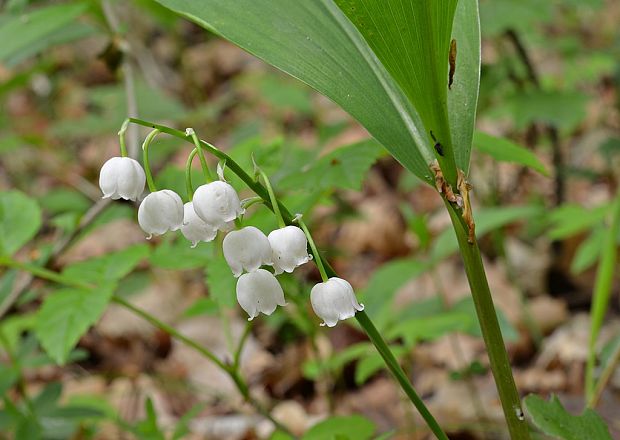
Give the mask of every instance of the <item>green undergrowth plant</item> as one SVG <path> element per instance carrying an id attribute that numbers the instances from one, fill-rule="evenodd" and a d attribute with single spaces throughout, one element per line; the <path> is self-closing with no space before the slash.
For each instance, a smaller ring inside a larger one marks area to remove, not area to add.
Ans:
<path id="1" fill-rule="evenodd" d="M 120 130 L 121 157 L 111 159 L 102 169 L 100 184 L 106 198 L 139 201 L 138 222 L 149 237 L 179 230 L 196 248 L 168 233 L 157 246 L 138 244 L 108 255 L 73 264 L 58 272 L 46 268 L 55 250 L 43 247 L 26 262 L 16 255 L 42 228 L 40 204 L 17 190 L 0 196 L 0 264 L 6 268 L 0 287 L 0 316 L 38 297 L 41 292 L 13 288 L 20 271 L 48 281 L 50 288 L 37 312 L 7 317 L 0 326 L 0 341 L 11 364 L 2 367 L 1 392 L 14 388 L 22 401 L 16 404 L 6 397 L 0 416 L 0 431 L 10 428 L 25 438 L 69 436 L 78 430 L 90 433 L 97 420 L 109 419 L 139 438 L 181 438 L 187 433 L 189 421 L 201 411 L 200 404 L 188 411 L 169 435 L 161 430 L 151 399 L 146 400 L 144 420 L 129 423 L 109 408 L 88 400 L 59 404 L 61 390 L 56 382 L 33 397 L 25 389 L 24 368 L 81 361 L 87 355 L 75 345 L 112 302 L 126 309 L 203 355 L 227 374 L 242 397 L 277 428 L 274 438 L 287 438 L 291 435 L 252 394 L 249 385 L 240 372 L 241 354 L 253 324 L 248 324 L 239 340 L 228 337 L 228 357 L 221 357 L 130 302 L 131 291 L 148 284 L 148 275 L 137 268 L 145 259 L 154 267 L 175 270 L 208 267 L 206 275 L 210 296 L 197 301 L 184 312 L 187 317 L 205 314 L 227 316 L 223 311 L 237 306 L 231 291 L 251 319 L 289 303 L 286 314 L 277 313 L 265 320 L 271 327 L 293 327 L 315 339 L 318 321 L 306 312 L 309 303 L 327 326 L 352 317 L 368 339 L 326 359 L 318 354 L 304 365 L 305 376 L 314 379 L 338 376 L 348 361 L 358 360 L 355 381 L 360 385 L 384 367 L 388 369 L 437 439 L 448 437 L 419 396 L 402 366 L 415 344 L 457 331 L 483 338 L 511 439 L 529 439 L 530 434 L 504 342 L 517 339 L 517 333 L 503 314 L 495 311 L 478 244 L 480 237 L 514 221 L 542 217 L 545 209 L 538 203 L 521 206 L 483 206 L 474 214 L 470 204 L 472 147 L 495 160 L 516 163 L 548 176 L 550 172 L 535 154 L 507 140 L 474 130 L 480 80 L 480 22 L 477 0 L 303 0 L 158 0 L 158 11 L 171 10 L 235 44 L 328 97 L 362 124 L 373 138 L 337 149 L 322 157 L 294 148 L 280 163 L 276 157 L 285 149 L 282 138 L 268 145 L 247 137 L 226 153 L 198 137 L 193 128 L 182 131 L 154 122 L 173 114 L 195 119 L 176 103 L 138 82 L 133 91 L 145 109 L 144 119 L 129 117 Z M 346 280 L 339 279 L 311 238 L 308 213 L 336 186 L 357 189 L 369 167 L 386 150 L 417 180 L 438 190 L 453 225 L 431 244 L 423 213 L 410 213 L 408 220 L 426 249 L 425 258 L 407 257 L 383 265 L 357 297 Z M 616 258 L 620 201 L 596 208 L 584 215 L 578 207 L 560 206 L 546 216 L 552 226 L 551 238 L 562 238 L 587 229 L 593 231 L 572 262 L 576 274 L 599 261 L 586 380 L 588 406 L 594 407 L 620 355 L 617 338 L 600 352 L 598 376 L 596 341 L 608 305 Z M 28 21 L 17 14 L 7 19 L 0 33 L 8 43 L 0 51 L 1 61 L 12 66 L 54 44 L 51 32 L 62 33 L 62 41 L 74 41 L 98 32 L 82 22 L 74 32 L 61 32 L 65 25 L 90 9 L 84 2 L 47 6 L 28 15 Z M 513 113 L 518 129 L 541 119 L 552 129 L 571 130 L 583 116 L 581 111 L 568 114 L 559 110 L 585 107 L 583 94 L 545 88 L 532 76 L 532 88 L 519 95 L 510 89 L 495 114 Z M 461 255 L 472 295 L 448 307 L 440 296 L 393 311 L 390 299 L 409 280 L 434 269 L 439 262 L 458 251 Z M 534 425 L 547 434 L 569 439 L 588 431 L 595 439 L 611 438 L 601 419 L 591 409 L 572 419 L 555 397 L 548 402 L 531 395 L 523 403 Z M 68 122 L 54 127 L 56 135 L 79 136 L 110 131 L 125 90 L 101 87 L 91 98 L 105 113 L 77 123 Z M 371 438 L 376 427 L 359 416 L 333 417 L 309 430 L 302 438 Z M 492 32 L 515 36 L 523 23 L 551 15 L 551 6 L 526 2 L 540 17 L 518 8 L 521 15 L 499 14 L 510 1 L 499 1 L 488 7 L 494 17 L 483 16 Z M 39 201 L 45 210 L 55 213 L 54 226 L 71 234 L 89 202 L 71 195 L 72 210 L 62 206 L 66 193 Z M 270 77 L 259 79 L 258 88 L 269 89 L 276 108 L 281 99 L 309 118 L 311 111 L 304 91 Z M 150 165 L 178 147 L 179 139 L 191 148 L 185 172 L 169 166 L 153 174 Z M 125 131 L 136 126 L 148 127 L 141 165 L 125 143 Z M 323 281 L 312 288 L 288 272 L 312 259 Z M 219 197 L 227 199 L 218 218 L 196 206 Z M 484 366 L 474 364 L 452 375 L 463 379 L 485 371 Z M 119 204 L 109 209 L 109 216 L 134 217 L 131 207 Z M 205 154 L 219 160 L 218 171 L 210 169 Z M 252 191 L 251 198 L 239 201 L 236 190 Z M 283 231 L 279 240 L 260 231 Z M 200 161 L 201 173 L 191 167 L 195 156 Z M 228 234 L 221 245 L 216 238 L 219 230 Z M 9 36 L 21 29 L 25 37 L 13 40 Z M 276 249 L 282 250 L 284 261 L 275 261 Z M 150 194 L 140 201 L 146 183 Z"/>

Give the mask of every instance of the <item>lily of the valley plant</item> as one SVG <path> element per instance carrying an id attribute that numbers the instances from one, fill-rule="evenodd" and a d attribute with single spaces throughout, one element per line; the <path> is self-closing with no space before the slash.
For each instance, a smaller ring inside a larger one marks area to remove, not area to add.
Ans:
<path id="1" fill-rule="evenodd" d="M 275 275 L 285 272 L 291 273 L 297 267 L 311 260 L 312 256 L 308 252 L 308 231 L 292 225 L 285 226 L 280 213 L 276 211 L 281 228 L 273 231 L 268 236 L 254 226 L 246 226 L 235 229 L 235 224 L 239 224 L 245 210 L 235 189 L 228 183 L 222 180 L 210 182 L 202 185 L 193 192 L 188 188 L 188 202 L 184 204 L 180 196 L 170 189 L 156 190 L 152 178 L 148 163 L 148 147 L 160 130 L 155 129 L 146 139 L 143 145 L 146 173 L 138 161 L 125 157 L 113 157 L 105 163 L 100 174 L 100 186 L 104 196 L 116 199 L 136 200 L 142 195 L 147 179 L 151 191 L 140 203 L 138 211 L 138 221 L 148 238 L 179 230 L 194 248 L 200 242 L 211 242 L 220 230 L 226 234 L 222 242 L 224 256 L 234 276 L 238 278 L 236 292 L 238 302 L 251 320 L 261 313 L 271 315 L 278 305 L 285 306 L 284 293 Z M 350 318 L 364 308 L 357 301 L 351 285 L 347 281 L 334 277 L 328 279 L 325 274 L 324 282 L 316 285 L 310 294 L 312 307 L 328 326 L 333 326 L 340 320 Z M 278 204 L 275 196 L 269 200 L 274 207 Z M 260 267 L 265 266 L 272 266 L 273 273 Z M 271 188 L 267 178 L 263 173 L 266 185 Z"/>

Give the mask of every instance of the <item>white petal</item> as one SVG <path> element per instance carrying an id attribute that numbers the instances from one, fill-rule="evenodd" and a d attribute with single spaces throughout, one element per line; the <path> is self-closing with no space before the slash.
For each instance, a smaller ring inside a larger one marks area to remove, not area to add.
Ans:
<path id="1" fill-rule="evenodd" d="M 240 204 L 239 198 L 233 187 L 225 182 L 217 181 L 200 186 L 196 191 L 193 198 L 194 208 L 197 214 L 202 220 L 219 228 L 223 228 L 228 223 L 234 220 L 244 212 Z"/>
<path id="2" fill-rule="evenodd" d="M 361 311 L 365 308 L 358 303 L 351 285 L 345 280 L 335 277 L 331 277 L 328 281 L 315 285 L 311 292 L 311 303 L 314 310 L 317 315 L 322 318 L 327 326 L 332 327 L 340 320 L 347 319 L 353 317 L 357 311 Z"/>
<path id="3" fill-rule="evenodd" d="M 138 212 L 138 221 L 142 229 L 149 235 L 159 235 L 163 234 L 169 230 L 175 231 L 181 227 L 183 222 L 183 204 L 179 195 L 170 190 L 162 190 L 147 195 L 140 205 Z"/>
<path id="4" fill-rule="evenodd" d="M 257 316 L 261 312 L 267 315 L 271 315 L 275 310 L 278 305 L 282 306 L 286 305 L 282 288 L 275 277 L 269 272 L 263 269 L 259 269 L 256 271 L 242 275 L 238 280 L 236 289 L 237 295 L 237 299 L 240 305 L 248 314 L 250 320 Z"/>
<path id="5" fill-rule="evenodd" d="M 261 265 L 271 265 L 271 248 L 268 240 L 264 233 L 258 229 L 252 226 L 248 226 L 236 231 L 232 231 L 227 234 L 223 241 L 223 250 L 224 256 L 235 276 L 239 276 L 244 269 L 248 272 L 256 271 Z"/>
<path id="6" fill-rule="evenodd" d="M 308 244 L 307 239 L 303 231 L 299 228 L 295 226 L 285 226 L 287 227 L 272 231 L 268 237 L 270 244 L 272 248 L 274 268 L 278 271 L 292 272 L 296 267 L 305 263 L 310 259 L 307 249 Z"/>
<path id="7" fill-rule="evenodd" d="M 184 205 L 184 215 L 183 224 L 181 227 L 181 231 L 185 238 L 192 242 L 192 247 L 195 247 L 200 242 L 210 242 L 217 236 L 217 229 L 206 223 L 195 214 L 192 202 L 189 202 Z"/>
<path id="8" fill-rule="evenodd" d="M 142 195 L 146 179 L 144 171 L 141 166 L 136 160 L 126 157 L 114 157 L 107 161 L 103 166 L 101 170 L 99 182 L 104 198 L 136 200 Z"/>

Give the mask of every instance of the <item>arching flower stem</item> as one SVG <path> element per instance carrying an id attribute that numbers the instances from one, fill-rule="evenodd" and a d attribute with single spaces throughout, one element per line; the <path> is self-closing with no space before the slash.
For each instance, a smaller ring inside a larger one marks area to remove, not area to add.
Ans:
<path id="1" fill-rule="evenodd" d="M 194 191 L 193 189 L 191 171 L 193 159 L 200 150 L 200 148 L 194 148 L 189 155 L 186 162 L 185 175 L 186 191 L 187 193 L 188 201 L 192 201 Z"/>
<path id="2" fill-rule="evenodd" d="M 279 206 L 278 201 L 276 197 L 268 177 L 266 174 L 261 168 L 257 167 L 257 171 L 262 178 L 269 195 L 272 207 L 278 223 L 279 228 L 284 228 L 286 225 L 283 219 Z"/>
<path id="3" fill-rule="evenodd" d="M 328 281 L 329 277 L 326 272 L 324 264 L 312 237 L 305 223 L 300 216 L 296 221 L 305 234 L 308 240 L 311 249 L 314 256 L 315 261 L 322 278 L 323 282 Z"/>
<path id="4" fill-rule="evenodd" d="M 125 134 L 128 128 L 129 124 L 129 119 L 126 119 L 123 123 L 118 133 L 120 146 L 121 156 L 124 157 L 128 157 L 127 146 L 126 148 L 125 138 Z"/>
<path id="5" fill-rule="evenodd" d="M 158 133 L 160 133 L 160 130 L 156 128 L 148 134 L 142 145 L 143 155 L 143 164 L 145 171 L 148 188 L 152 193 L 157 191 L 152 175 L 150 167 L 149 160 L 148 151 L 150 144 Z"/>
<path id="6" fill-rule="evenodd" d="M 410 400 L 418 410 L 435 436 L 441 440 L 449 439 L 416 392 L 396 358 L 385 341 L 364 310 L 356 313 L 355 318 L 366 333 L 383 359 L 386 365 Z M 255 193 L 264 200 L 265 205 L 275 211 L 266 188 L 258 182 L 225 153 L 214 146 L 204 141 L 200 141 L 200 148 L 212 154 L 219 159 L 226 162 L 227 167 L 234 173 Z M 164 133 L 193 143 L 192 139 L 181 131 L 172 128 L 135 118 L 128 118 L 129 122 L 159 130 Z M 315 260 L 320 261 L 319 271 L 323 268 L 321 275 L 325 281 L 329 276 L 338 276 L 328 263 L 323 263 L 311 237 L 307 237 Z M 277 205 L 286 224 L 292 224 L 294 218 L 284 205 L 276 201 Z M 299 227 L 305 227 L 301 221 Z"/>
<path id="7" fill-rule="evenodd" d="M 195 132 L 194 128 L 186 128 L 186 136 L 190 136 L 197 150 L 203 173 L 205 178 L 205 182 L 208 183 L 214 181 L 210 171 L 203 151 L 202 150 L 200 141 Z"/>

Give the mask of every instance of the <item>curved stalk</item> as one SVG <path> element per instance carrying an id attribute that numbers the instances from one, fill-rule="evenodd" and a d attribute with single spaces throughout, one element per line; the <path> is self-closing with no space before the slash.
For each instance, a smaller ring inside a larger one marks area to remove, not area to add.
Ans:
<path id="1" fill-rule="evenodd" d="M 161 131 L 157 129 L 155 129 L 149 133 L 144 141 L 142 146 L 143 154 L 143 164 L 145 171 L 147 183 L 149 188 L 150 192 L 155 192 L 157 191 L 152 175 L 149 162 L 149 157 L 148 153 L 150 144 L 158 133 Z"/>
<path id="2" fill-rule="evenodd" d="M 314 256 L 314 260 L 317 266 L 323 281 L 328 281 L 329 277 L 326 272 L 324 264 L 312 237 L 304 221 L 300 217 L 296 221 L 305 234 L 311 249 Z"/>
<path id="3" fill-rule="evenodd" d="M 279 228 L 286 227 L 280 211 L 275 193 L 274 192 L 269 179 L 265 172 L 261 169 L 257 167 L 258 171 L 264 182 L 266 188 L 268 192 L 273 210 L 277 220 Z"/>
<path id="4" fill-rule="evenodd" d="M 366 313 L 362 311 L 354 315 L 384 360 L 387 367 L 394 376 L 403 390 L 418 410 L 435 436 L 441 440 L 448 440 L 448 438 L 421 399 L 414 390 L 405 373 L 386 343 Z M 285 224 L 293 224 L 294 218 L 285 206 L 277 200 L 272 203 L 267 189 L 249 175 L 231 158 L 223 152 L 207 142 L 200 140 L 200 147 L 221 160 L 225 160 L 228 168 L 233 172 L 253 191 L 264 200 L 264 204 L 275 213 L 275 203 L 280 211 Z M 193 143 L 193 139 L 181 131 L 135 118 L 129 118 L 129 121 L 146 127 L 150 127 L 170 135 Z M 317 249 L 311 246 L 314 259 L 323 262 L 325 277 L 337 275 L 327 262 L 321 260 Z"/>
<path id="5" fill-rule="evenodd" d="M 187 136 L 190 136 L 196 148 L 199 158 L 206 183 L 209 183 L 213 181 L 213 178 L 209 169 L 204 153 L 200 147 L 200 141 L 195 132 L 193 128 L 187 128 L 185 132 Z"/>
<path id="6" fill-rule="evenodd" d="M 188 157 L 186 162 L 185 175 L 186 191 L 187 193 L 188 201 L 192 201 L 194 192 L 192 183 L 191 170 L 193 159 L 197 153 L 200 149 L 198 148 L 194 148 Z"/>

